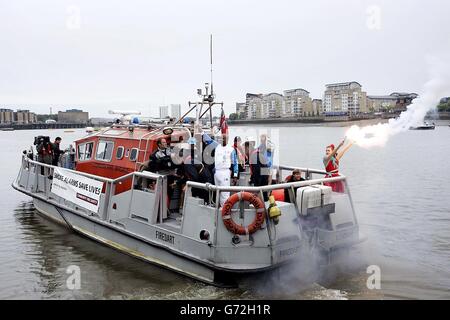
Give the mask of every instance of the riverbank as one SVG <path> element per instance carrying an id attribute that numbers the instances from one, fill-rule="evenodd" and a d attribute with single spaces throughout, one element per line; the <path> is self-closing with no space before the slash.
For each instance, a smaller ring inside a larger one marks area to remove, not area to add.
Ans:
<path id="1" fill-rule="evenodd" d="M 248 120 L 228 121 L 229 126 L 242 126 L 246 125 L 259 126 L 266 126 L 289 127 L 295 126 L 304 127 L 346 127 L 354 125 L 362 126 L 378 124 L 379 123 L 386 123 L 389 119 L 376 118 L 374 119 L 362 119 L 346 120 L 324 121 L 307 121 L 295 119 L 274 119 L 252 120 Z"/>
<path id="2" fill-rule="evenodd" d="M 331 119 L 326 121 L 317 119 L 313 120 L 303 119 L 269 119 L 247 120 L 233 120 L 235 121 L 228 120 L 228 126 L 266 126 L 289 127 L 295 126 L 298 127 L 348 127 L 354 125 L 362 126 L 373 125 L 380 123 L 386 123 L 390 120 L 387 118 L 372 118 L 370 119 Z M 450 117 L 440 115 L 439 119 L 426 119 L 427 122 L 436 124 L 436 126 L 446 126 L 450 125 Z"/>
<path id="3" fill-rule="evenodd" d="M 0 125 L 0 131 L 28 130 L 49 129 L 75 129 L 86 128 L 87 124 L 83 123 L 31 123 L 27 124 L 8 124 Z"/>

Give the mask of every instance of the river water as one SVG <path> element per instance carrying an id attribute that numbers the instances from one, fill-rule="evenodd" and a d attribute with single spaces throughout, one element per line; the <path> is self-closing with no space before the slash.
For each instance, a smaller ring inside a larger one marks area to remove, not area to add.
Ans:
<path id="1" fill-rule="evenodd" d="M 63 147 L 85 134 L 83 130 L 68 132 L 61 130 L 0 132 L 1 159 L 0 166 L 0 192 L 2 196 L 0 215 L 0 299 L 242 299 L 265 298 L 300 299 L 450 299 L 450 169 L 448 162 L 450 155 L 450 126 L 441 126 L 432 131 L 408 131 L 392 137 L 385 147 L 366 150 L 354 146 L 342 160 L 341 171 L 347 176 L 361 227 L 368 240 L 352 252 L 349 259 L 358 261 L 357 267 L 326 284 L 290 285 L 288 290 L 262 290 L 249 287 L 233 289 L 226 289 L 209 286 L 127 256 L 82 237 L 37 215 L 30 198 L 12 189 L 11 184 L 18 172 L 21 152 L 32 144 L 33 136 L 45 134 L 52 137 L 61 136 Z M 265 131 L 272 135 L 280 162 L 284 164 L 321 169 L 325 146 L 331 143 L 338 144 L 347 129 L 342 127 L 288 126 L 268 129 L 262 126 L 249 129 L 232 127 L 230 135 L 255 136 Z M 67 286 L 67 268 L 72 265 L 80 266 L 81 273 L 81 290 L 70 290 Z M 366 284 L 369 275 L 365 269 L 370 265 L 379 266 L 381 273 L 381 289 L 369 290 Z"/>

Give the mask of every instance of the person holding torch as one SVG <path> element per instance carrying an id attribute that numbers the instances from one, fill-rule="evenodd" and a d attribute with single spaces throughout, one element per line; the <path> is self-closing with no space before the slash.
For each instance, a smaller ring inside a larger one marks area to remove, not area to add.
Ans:
<path id="1" fill-rule="evenodd" d="M 326 147 L 326 154 L 323 159 L 324 166 L 327 173 L 326 178 L 336 177 L 340 176 L 339 173 L 339 168 L 340 160 L 353 144 L 355 142 L 350 142 L 339 154 L 338 151 L 344 146 L 346 138 L 343 139 L 336 149 L 334 143 Z M 344 185 L 342 181 L 335 182 L 325 182 L 324 185 L 331 187 L 333 192 L 344 193 Z"/>

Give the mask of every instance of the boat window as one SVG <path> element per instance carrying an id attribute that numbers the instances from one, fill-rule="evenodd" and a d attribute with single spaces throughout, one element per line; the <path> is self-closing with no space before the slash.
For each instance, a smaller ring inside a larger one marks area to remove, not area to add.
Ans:
<path id="1" fill-rule="evenodd" d="M 138 153 L 138 149 L 136 148 L 132 148 L 134 149 L 131 149 L 130 157 L 130 161 L 136 161 Z"/>
<path id="2" fill-rule="evenodd" d="M 93 142 L 89 142 L 91 143 L 85 143 L 78 145 L 78 161 L 83 161 L 90 160 L 92 157 L 93 146 Z"/>
<path id="3" fill-rule="evenodd" d="M 100 141 L 97 148 L 96 158 L 97 160 L 106 161 L 110 161 L 112 157 L 112 154 L 114 146 L 114 142 L 110 141 Z"/>
<path id="4" fill-rule="evenodd" d="M 85 159 L 83 160 L 90 160 L 92 158 L 93 148 L 93 143 L 91 142 L 92 143 L 88 143 L 86 144 L 85 153 Z"/>
<path id="5" fill-rule="evenodd" d="M 119 160 L 123 158 L 124 154 L 124 148 L 125 147 L 121 146 L 117 148 L 116 154 L 116 158 Z"/>

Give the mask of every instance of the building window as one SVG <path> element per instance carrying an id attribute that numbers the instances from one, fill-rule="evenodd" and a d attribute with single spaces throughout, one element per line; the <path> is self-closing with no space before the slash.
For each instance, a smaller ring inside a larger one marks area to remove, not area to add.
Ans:
<path id="1" fill-rule="evenodd" d="M 130 158 L 129 156 L 130 161 L 134 161 L 133 162 L 137 160 L 138 153 L 138 149 L 137 148 L 133 148 L 132 150 L 131 148 Z"/>
<path id="2" fill-rule="evenodd" d="M 78 161 L 86 161 L 91 159 L 92 157 L 93 146 L 93 142 L 88 142 L 90 143 L 85 143 L 78 145 Z"/>
<path id="3" fill-rule="evenodd" d="M 116 154 L 116 158 L 119 160 L 123 158 L 124 154 L 124 148 L 125 147 L 121 146 L 117 148 Z"/>
<path id="4" fill-rule="evenodd" d="M 97 160 L 108 162 L 111 161 L 114 146 L 114 142 L 110 141 L 100 141 L 97 148 L 96 159 Z"/>

